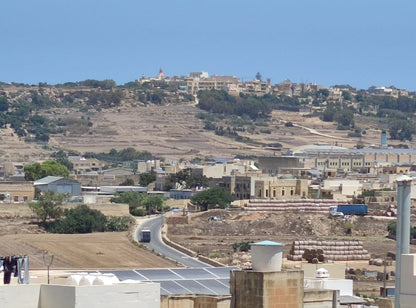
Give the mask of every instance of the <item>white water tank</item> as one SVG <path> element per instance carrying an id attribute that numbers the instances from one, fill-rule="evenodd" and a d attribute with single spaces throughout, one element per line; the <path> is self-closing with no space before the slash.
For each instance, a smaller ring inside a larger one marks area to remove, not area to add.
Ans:
<path id="1" fill-rule="evenodd" d="M 266 240 L 261 242 L 253 243 L 251 245 L 252 263 L 252 267 L 253 271 L 266 272 L 272 272 L 281 271 L 282 265 L 283 248 L 284 246 L 283 244 L 271 241 Z"/>

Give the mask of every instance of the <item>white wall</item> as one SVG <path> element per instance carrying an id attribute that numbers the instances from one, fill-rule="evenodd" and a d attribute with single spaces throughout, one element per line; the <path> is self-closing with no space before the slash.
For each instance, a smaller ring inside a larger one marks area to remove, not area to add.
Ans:
<path id="1" fill-rule="evenodd" d="M 353 296 L 353 280 L 347 279 L 342 279 L 320 278 L 310 278 L 304 277 L 304 285 L 305 289 L 315 289 L 334 290 L 338 290 L 340 295 L 344 296 L 345 295 Z"/>
<path id="2" fill-rule="evenodd" d="M 75 286 L 53 285 L 9 285 L 0 287 L 0 307 L 15 308 L 89 308 L 95 307 L 104 308 L 129 308 L 133 307 L 148 308 L 160 307 L 160 284 L 156 283 L 136 283 L 126 284 L 120 283 L 120 284 L 96 286 Z"/>
<path id="3" fill-rule="evenodd" d="M 400 305 L 401 308 L 414 308 L 416 301 L 416 254 L 403 254 L 401 257 L 401 278 Z"/>
<path id="4" fill-rule="evenodd" d="M 5 285 L 0 287 L 0 307 L 15 308 L 38 308 L 40 293 L 40 285 Z"/>

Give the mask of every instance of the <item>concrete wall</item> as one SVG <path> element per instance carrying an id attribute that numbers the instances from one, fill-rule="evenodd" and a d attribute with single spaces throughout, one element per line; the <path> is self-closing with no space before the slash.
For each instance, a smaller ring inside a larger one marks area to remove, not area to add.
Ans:
<path id="1" fill-rule="evenodd" d="M 42 285 L 40 292 L 40 299 L 38 308 L 52 308 L 56 307 L 65 308 L 72 308 L 76 307 L 76 287 L 69 286 L 49 285 Z"/>
<path id="2" fill-rule="evenodd" d="M 0 287 L 0 307 L 15 308 L 39 308 L 40 290 L 41 285 L 9 285 Z"/>
<path id="3" fill-rule="evenodd" d="M 304 282 L 305 290 L 308 289 L 338 290 L 342 296 L 344 295 L 353 296 L 353 280 L 349 279 L 343 279 L 323 278 L 325 279 L 319 278 L 305 278 Z"/>
<path id="4" fill-rule="evenodd" d="M 303 307 L 306 308 L 331 308 L 339 306 L 339 296 L 336 290 L 316 290 L 310 289 L 312 290 L 305 290 L 304 294 L 304 298 Z"/>
<path id="5" fill-rule="evenodd" d="M 262 272 L 246 271 L 231 271 L 231 279 L 230 288 L 232 296 L 231 308 L 285 308 L 289 307 L 294 308 L 299 307 L 303 307 L 303 271 Z"/>
<path id="6" fill-rule="evenodd" d="M 416 254 L 403 254 L 401 257 L 401 275 L 400 306 L 402 308 L 411 308 L 415 307 L 416 299 Z"/>
<path id="7" fill-rule="evenodd" d="M 0 287 L 0 307 L 15 308 L 89 308 L 93 307 L 106 308 L 129 308 L 133 307 L 148 308 L 160 307 L 160 285 L 157 283 L 135 283 L 133 284 L 120 284 L 101 286 L 75 286 L 53 285 L 24 285 L 6 286 Z"/>
<path id="8" fill-rule="evenodd" d="M 181 296 L 162 296 L 160 308 L 230 308 L 231 296 L 204 296 L 190 295 L 186 296 L 186 295 Z"/>

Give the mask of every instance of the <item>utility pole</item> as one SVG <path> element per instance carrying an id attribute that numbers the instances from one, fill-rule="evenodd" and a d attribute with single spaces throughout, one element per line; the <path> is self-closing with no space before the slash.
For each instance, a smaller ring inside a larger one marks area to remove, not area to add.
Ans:
<path id="1" fill-rule="evenodd" d="M 406 175 L 402 175 L 396 179 L 397 187 L 397 215 L 396 238 L 396 257 L 395 280 L 395 308 L 400 308 L 401 277 L 401 254 L 409 254 L 410 244 L 410 195 L 412 178 Z"/>

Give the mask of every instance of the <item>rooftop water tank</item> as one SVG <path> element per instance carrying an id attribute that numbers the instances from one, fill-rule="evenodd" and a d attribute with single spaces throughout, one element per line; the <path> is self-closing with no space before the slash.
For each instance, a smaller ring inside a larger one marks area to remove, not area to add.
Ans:
<path id="1" fill-rule="evenodd" d="M 252 263 L 252 267 L 253 271 L 266 272 L 272 272 L 281 271 L 282 265 L 283 248 L 284 246 L 283 244 L 271 241 L 265 241 L 254 243 L 251 244 Z"/>

